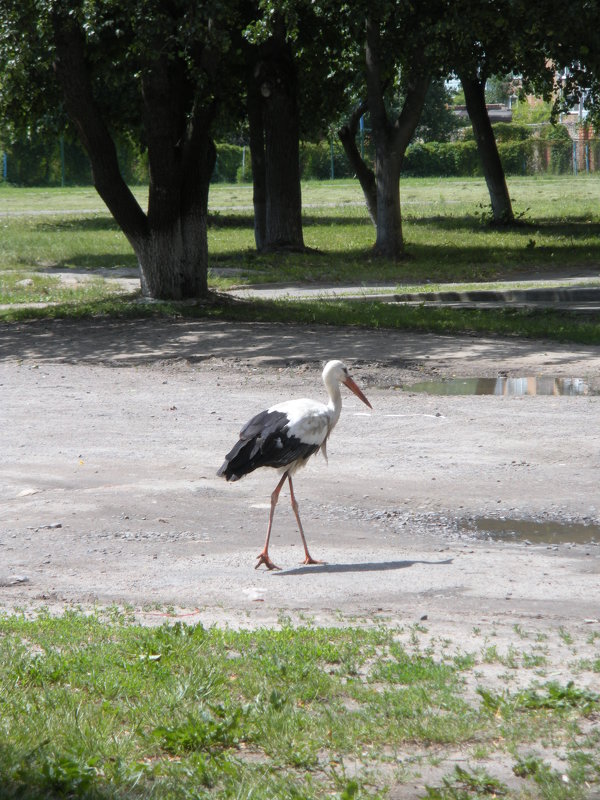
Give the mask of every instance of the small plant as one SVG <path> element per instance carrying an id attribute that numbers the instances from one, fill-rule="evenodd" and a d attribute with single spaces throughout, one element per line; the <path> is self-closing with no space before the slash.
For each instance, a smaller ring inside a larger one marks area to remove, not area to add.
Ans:
<path id="1" fill-rule="evenodd" d="M 442 779 L 442 786 L 436 788 L 426 787 L 426 800 L 473 800 L 474 798 L 501 797 L 508 793 L 508 787 L 483 769 L 468 770 L 456 765 L 453 774 Z"/>
<path id="2" fill-rule="evenodd" d="M 542 667 L 546 664 L 547 660 L 545 656 L 541 654 L 532 652 L 528 653 L 524 652 L 522 655 L 522 665 L 526 668 L 530 668 L 530 669 Z"/>
<path id="3" fill-rule="evenodd" d="M 541 792 L 542 797 L 554 800 L 559 800 L 565 798 L 573 797 L 570 787 L 570 779 L 568 775 L 552 769 L 550 765 L 542 760 L 537 756 L 531 755 L 518 760 L 513 767 L 514 774 L 523 778 L 532 778 L 538 786 Z"/>
<path id="4" fill-rule="evenodd" d="M 572 634 L 566 630 L 562 625 L 558 630 L 560 638 L 564 643 L 568 645 L 572 645 L 574 641 Z"/>
<path id="5" fill-rule="evenodd" d="M 513 694 L 507 693 L 497 693 L 478 687 L 477 691 L 482 699 L 482 705 L 489 711 L 495 714 L 499 713 L 505 716 L 511 712 L 525 710 L 543 710 L 564 711 L 571 708 L 576 708 L 584 714 L 588 714 L 597 709 L 600 703 L 600 695 L 585 689 L 577 689 L 571 680 L 565 687 L 553 681 L 541 687 L 533 687 Z"/>
<path id="6" fill-rule="evenodd" d="M 178 754 L 193 751 L 213 751 L 231 747 L 237 744 L 240 734 L 240 723 L 243 712 L 239 708 L 232 714 L 228 714 L 222 706 L 217 708 L 203 709 L 196 715 L 189 716 L 185 722 L 174 726 L 161 726 L 154 729 L 153 735 L 169 753 Z"/>

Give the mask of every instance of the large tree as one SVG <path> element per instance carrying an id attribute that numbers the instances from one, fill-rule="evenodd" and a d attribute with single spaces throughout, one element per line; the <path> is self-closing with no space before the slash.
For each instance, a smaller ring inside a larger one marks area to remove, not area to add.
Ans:
<path id="1" fill-rule="evenodd" d="M 524 90 L 535 91 L 553 102 L 553 119 L 557 118 L 560 113 L 572 111 L 581 104 L 586 113 L 585 122 L 595 126 L 596 132 L 600 129 L 600 27 L 597 22 L 600 17 L 600 0 L 576 0 L 568 5 L 569 25 L 547 24 L 543 32 L 543 46 L 551 72 L 551 76 L 547 72 L 541 75 L 525 76 Z M 557 0 L 548 0 L 544 7 L 547 17 L 551 20 L 560 19 L 565 6 Z"/>
<path id="2" fill-rule="evenodd" d="M 493 221 L 497 224 L 511 224 L 514 220 L 513 209 L 504 171 L 486 106 L 485 90 L 488 79 L 494 75 L 514 73 L 545 83 L 551 75 L 544 43 L 545 31 L 557 23 L 548 9 L 548 4 L 539 0 L 457 0 L 449 5 L 446 34 L 451 54 L 452 68 L 461 80 L 466 104 L 490 198 Z"/>
<path id="3" fill-rule="evenodd" d="M 246 48 L 247 72 L 247 105 L 254 191 L 255 238 L 258 251 L 291 250 L 304 250 L 302 222 L 299 151 L 300 129 L 297 67 L 291 43 L 288 39 L 284 17 L 275 11 L 270 22 L 269 35 Z"/>
<path id="4" fill-rule="evenodd" d="M 304 249 L 302 226 L 299 152 L 300 140 L 314 141 L 324 137 L 331 121 L 344 105 L 344 91 L 349 81 L 349 74 L 336 66 L 343 53 L 343 38 L 340 34 L 337 17 L 326 12 L 320 2 L 309 0 L 257 0 L 252 11 L 254 18 L 245 31 L 247 103 L 254 188 L 255 237 L 258 250 Z"/>
<path id="5" fill-rule="evenodd" d="M 55 119 L 59 110 L 64 107 L 90 158 L 94 185 L 137 255 L 143 293 L 154 298 L 177 299 L 201 297 L 207 293 L 207 206 L 209 181 L 215 164 L 215 150 L 210 131 L 228 80 L 222 62 L 230 41 L 228 31 L 234 11 L 223 2 L 192 4 L 177 0 L 166 3 L 155 0 L 102 0 L 92 3 L 57 0 L 0 0 L 0 69 L 3 73 L 0 89 L 0 113 L 23 129 L 34 120 Z M 143 210 L 120 174 L 115 143 L 116 132 L 133 137 L 148 151 L 149 191 L 147 211 Z"/>
<path id="6" fill-rule="evenodd" d="M 376 225 L 375 253 L 387 258 L 398 259 L 404 255 L 400 193 L 400 176 L 405 153 L 418 125 L 430 82 L 446 70 L 443 45 L 437 33 L 445 14 L 445 3 L 436 1 L 416 7 L 413 3 L 402 0 L 382 0 L 363 4 L 361 14 L 357 7 L 347 10 L 345 20 L 348 52 L 355 52 L 355 65 L 362 78 L 355 87 L 360 100 L 339 133 L 343 146 L 361 184 L 370 215 Z M 375 148 L 374 169 L 365 162 L 357 148 L 356 133 L 360 116 L 367 111 Z M 358 60 L 357 42 L 362 44 L 362 57 Z"/>

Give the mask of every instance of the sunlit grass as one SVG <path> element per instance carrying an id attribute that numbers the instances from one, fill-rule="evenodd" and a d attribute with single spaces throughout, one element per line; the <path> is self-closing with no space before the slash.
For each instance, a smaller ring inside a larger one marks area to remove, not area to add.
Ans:
<path id="1" fill-rule="evenodd" d="M 403 289 L 458 283 L 470 286 L 507 280 L 522 280 L 534 274 L 537 280 L 549 281 L 564 272 L 594 275 L 600 262 L 600 176 L 513 178 L 509 181 L 521 224 L 505 229 L 490 227 L 487 223 L 487 193 L 483 179 L 412 179 L 401 182 L 406 258 L 396 263 L 373 256 L 374 229 L 366 213 L 358 184 L 352 180 L 313 182 L 303 185 L 305 242 L 308 248 L 304 253 L 257 254 L 254 245 L 250 186 L 217 184 L 211 187 L 209 230 L 209 286 L 220 291 L 234 286 L 276 282 L 321 285 L 376 286 L 383 283 Z M 77 306 L 77 291 L 71 287 L 61 298 L 54 277 L 59 273 L 91 273 L 125 267 L 135 276 L 136 260 L 130 246 L 92 189 L 18 189 L 0 186 L 0 233 L 2 240 L 0 274 L 16 273 L 11 286 L 8 277 L 3 281 L 5 304 L 52 298 L 72 303 L 46 312 L 50 315 L 104 313 L 145 314 L 138 304 L 111 300 L 108 283 L 103 303 L 101 283 L 83 288 Z M 505 310 L 484 313 L 435 309 L 392 310 L 383 306 L 336 308 L 314 303 L 282 313 L 276 306 L 260 305 L 222 309 L 222 313 L 259 318 L 404 327 L 452 333 L 470 331 L 543 336 L 574 341 L 598 341 L 595 320 L 550 315 L 544 312 L 518 313 Z M 3 319 L 25 318 L 22 311 L 2 311 Z M 146 203 L 147 188 L 134 189 L 142 204 Z M 31 279 L 32 284 L 17 291 L 14 284 Z M 206 313 L 186 310 L 172 313 Z"/>
<path id="2" fill-rule="evenodd" d="M 0 304 L 55 303 L 90 303 L 102 300 L 119 293 L 118 287 L 99 277 L 92 277 L 76 283 L 65 283 L 55 276 L 42 273 L 23 273 L 16 271 L 0 272 Z"/>
<path id="3" fill-rule="evenodd" d="M 475 699 L 466 687 L 483 664 L 476 654 L 436 659 L 421 643 L 419 631 L 379 627 L 296 627 L 283 620 L 277 628 L 236 631 L 176 623 L 150 628 L 134 624 L 129 614 L 108 609 L 87 615 L 69 612 L 60 617 L 0 615 L 0 797 L 24 800 L 102 800 L 232 798 L 316 800 L 324 797 L 384 800 L 393 785 L 395 797 L 415 783 L 429 757 L 443 763 L 460 749 L 463 766 L 427 796 L 433 798 L 474 798 L 505 786 L 492 776 L 497 759 L 513 764 L 525 796 L 534 795 L 539 776 L 560 787 L 560 777 L 535 754 L 540 745 L 565 752 L 572 798 L 599 782 L 598 738 L 589 724 L 600 708 L 599 694 L 572 684 L 544 683 L 514 692 L 481 686 Z M 454 796 L 446 791 L 459 783 L 470 792 Z M 585 738 L 577 731 L 587 724 L 590 732 Z"/>

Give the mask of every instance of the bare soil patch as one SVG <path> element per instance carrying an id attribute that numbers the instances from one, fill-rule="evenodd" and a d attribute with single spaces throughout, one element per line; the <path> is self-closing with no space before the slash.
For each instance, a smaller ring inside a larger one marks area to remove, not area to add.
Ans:
<path id="1" fill-rule="evenodd" d="M 325 622 L 348 620 L 411 622 L 427 616 L 428 624 L 461 635 L 481 623 L 590 626 L 600 614 L 599 547 L 593 544 L 501 543 L 469 534 L 463 523 L 473 517 L 509 518 L 599 525 L 598 397 L 430 397 L 399 389 L 430 376 L 557 375 L 600 380 L 600 348 L 523 341 L 216 322 L 94 321 L 7 325 L 0 333 L 0 386 L 3 426 L 0 532 L 0 602 L 4 607 L 100 603 L 132 604 L 143 621 L 164 620 L 164 607 L 172 605 L 192 621 L 246 625 L 272 624 L 283 614 Z M 287 496 L 282 494 L 275 521 L 271 555 L 285 570 L 277 574 L 252 569 L 265 533 L 269 497 L 277 474 L 263 470 L 231 486 L 214 474 L 248 416 L 282 398 L 323 395 L 320 366 L 330 356 L 345 359 L 375 407 L 370 415 L 349 393 L 329 448 L 329 465 L 317 456 L 295 481 L 310 549 L 326 566 L 299 567 L 301 547 Z"/>

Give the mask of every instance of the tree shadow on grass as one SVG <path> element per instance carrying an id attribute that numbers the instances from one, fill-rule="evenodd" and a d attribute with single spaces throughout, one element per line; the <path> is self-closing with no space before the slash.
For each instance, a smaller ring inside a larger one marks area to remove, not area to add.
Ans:
<path id="1" fill-rule="evenodd" d="M 552 236 L 562 236 L 574 238 L 588 238 L 597 234 L 600 230 L 600 223 L 592 222 L 579 218 L 567 218 L 561 219 L 541 217 L 529 220 L 525 219 L 517 224 L 504 227 L 486 224 L 480 216 L 474 215 L 448 216 L 444 215 L 424 216 L 414 216 L 406 215 L 403 220 L 408 224 L 420 227 L 429 227 L 446 231 L 464 231 L 482 234 L 482 235 L 504 233 L 511 235 L 520 234 L 530 237 L 534 231 L 539 234 L 547 233 Z"/>

